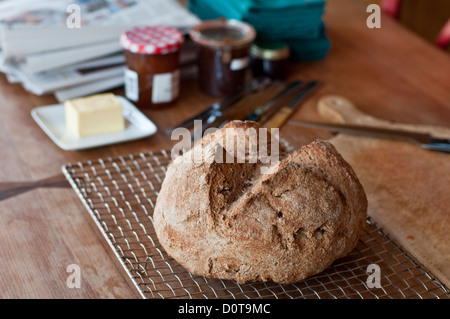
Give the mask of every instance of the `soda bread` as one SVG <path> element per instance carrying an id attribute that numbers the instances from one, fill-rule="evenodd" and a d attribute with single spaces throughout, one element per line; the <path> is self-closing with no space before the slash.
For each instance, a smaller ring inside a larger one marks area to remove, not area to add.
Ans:
<path id="1" fill-rule="evenodd" d="M 249 281 L 273 281 L 281 283 L 293 283 L 322 271 L 337 259 L 346 255 L 355 247 L 366 220 L 367 199 L 363 188 L 354 172 L 330 143 L 318 140 L 290 154 L 280 145 L 278 163 L 262 164 L 259 157 L 257 161 L 235 162 L 219 162 L 211 160 L 220 152 L 227 152 L 224 141 L 243 133 L 236 128 L 260 128 L 256 123 L 235 121 L 218 131 L 205 137 L 188 152 L 174 160 L 169 166 L 158 197 L 153 215 L 156 234 L 166 252 L 193 274 L 215 278 L 236 280 L 239 284 Z M 185 160 L 200 147 L 206 154 L 202 162 Z M 268 165 L 268 170 L 261 174 L 261 165 Z M 247 148 L 245 156 L 250 156 Z"/>

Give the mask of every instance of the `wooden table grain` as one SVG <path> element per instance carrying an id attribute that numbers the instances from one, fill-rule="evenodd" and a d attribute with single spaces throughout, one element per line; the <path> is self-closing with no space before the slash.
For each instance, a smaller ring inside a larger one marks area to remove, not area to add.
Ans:
<path id="1" fill-rule="evenodd" d="M 0 78 L 0 292 L 0 298 L 139 298 L 139 295 L 73 190 L 61 178 L 61 166 L 66 163 L 170 148 L 175 142 L 161 132 L 205 108 L 217 99 L 201 94 L 195 81 L 183 82 L 179 100 L 173 107 L 157 111 L 145 111 L 146 115 L 156 124 L 159 130 L 154 136 L 136 141 L 82 151 L 65 151 L 58 148 L 33 121 L 30 112 L 34 107 L 57 103 L 53 96 L 36 96 L 26 92 L 19 84 L 9 84 L 3 74 Z M 297 120 L 317 120 L 316 104 L 319 97 L 325 94 L 338 94 L 349 98 L 363 111 L 376 117 L 399 122 L 450 126 L 450 59 L 448 53 L 433 46 L 386 16 L 382 16 L 381 29 L 369 29 L 366 25 L 366 4 L 360 1 L 340 0 L 328 2 L 325 19 L 332 46 L 327 59 L 320 61 L 297 63 L 293 65 L 288 80 L 298 78 L 307 80 L 314 79 L 322 81 L 323 85 L 292 117 Z M 287 124 L 281 130 L 281 135 L 295 146 L 307 143 L 318 137 L 329 138 L 327 133 L 315 133 Z M 66 284 L 69 274 L 67 267 L 74 264 L 80 266 L 81 288 L 71 288 Z M 115 93 L 123 94 L 119 88 Z"/>

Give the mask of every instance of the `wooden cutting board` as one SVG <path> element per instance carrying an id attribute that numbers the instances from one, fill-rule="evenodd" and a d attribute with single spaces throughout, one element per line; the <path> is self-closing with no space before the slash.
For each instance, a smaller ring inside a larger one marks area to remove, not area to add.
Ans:
<path id="1" fill-rule="evenodd" d="M 342 134 L 338 134 L 330 140 L 340 153 L 352 166 L 364 187 L 368 198 L 368 213 L 376 223 L 409 252 L 446 286 L 450 288 L 450 154 L 424 150 L 412 143 Z M 325 121 L 411 130 L 419 132 L 427 132 L 438 137 L 450 138 L 450 128 L 425 125 L 414 125 L 390 122 L 372 117 L 360 111 L 350 101 L 338 96 L 325 96 L 318 102 L 318 112 Z"/>

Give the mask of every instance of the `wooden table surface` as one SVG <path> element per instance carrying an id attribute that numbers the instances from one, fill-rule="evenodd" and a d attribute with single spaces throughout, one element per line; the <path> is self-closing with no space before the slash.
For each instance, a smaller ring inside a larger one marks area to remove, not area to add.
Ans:
<path id="1" fill-rule="evenodd" d="M 136 298 L 140 297 L 74 191 L 58 179 L 63 164 L 73 162 L 169 148 L 176 142 L 160 133 L 166 128 L 179 122 L 203 109 L 216 100 L 199 92 L 195 81 L 183 82 L 179 100 L 175 106 L 164 110 L 145 112 L 160 129 L 156 135 L 142 140 L 84 151 L 66 151 L 59 149 L 33 121 L 29 113 L 34 107 L 57 103 L 53 96 L 35 96 L 26 92 L 19 84 L 9 84 L 2 74 L 0 78 L 0 267 L 0 298 Z M 332 47 L 327 60 L 294 64 L 289 78 L 316 79 L 323 82 L 323 86 L 302 107 L 292 118 L 299 120 L 317 120 L 316 104 L 319 97 L 329 93 L 342 95 L 350 99 L 363 111 L 379 118 L 408 123 L 418 123 L 450 126 L 450 59 L 447 53 L 426 42 L 387 17 L 382 15 L 381 29 L 369 29 L 366 25 L 366 6 L 362 1 L 341 0 L 329 2 L 325 18 Z M 312 131 L 305 131 L 288 124 L 281 129 L 281 135 L 297 147 L 319 137 L 328 138 L 330 135 L 318 135 Z M 81 272 L 81 288 L 68 288 L 66 282 L 69 274 L 66 270 L 71 263 L 79 265 Z M 27 183 L 47 179 L 47 187 L 27 188 Z M 114 92 L 121 94 L 123 90 L 119 89 Z"/>

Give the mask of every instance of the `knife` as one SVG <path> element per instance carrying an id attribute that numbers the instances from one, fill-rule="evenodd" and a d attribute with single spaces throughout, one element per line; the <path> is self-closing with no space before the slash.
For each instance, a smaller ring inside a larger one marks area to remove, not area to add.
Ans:
<path id="1" fill-rule="evenodd" d="M 300 81 L 295 81 L 286 85 L 281 82 L 277 81 L 266 88 L 260 91 L 250 95 L 241 100 L 225 111 L 214 113 L 204 122 L 202 122 L 201 132 L 203 133 L 207 128 L 221 128 L 229 122 L 233 120 L 244 120 L 248 117 L 248 113 L 259 107 L 263 104 L 272 103 L 279 98 L 298 85 L 300 85 Z"/>
<path id="2" fill-rule="evenodd" d="M 438 151 L 450 153 L 450 139 L 440 138 L 435 137 L 430 134 L 404 130 L 390 129 L 378 127 L 344 124 L 331 123 L 309 122 L 291 121 L 288 123 L 295 125 L 309 128 L 324 129 L 333 132 L 380 138 L 392 139 L 406 141 L 416 144 L 423 148 Z"/>
<path id="3" fill-rule="evenodd" d="M 299 80 L 296 80 L 291 82 L 280 92 L 267 101 L 263 104 L 257 107 L 245 120 L 249 121 L 253 121 L 261 123 L 261 120 L 269 110 L 276 106 L 277 102 L 280 102 L 282 98 L 286 97 L 293 91 L 299 87 L 303 87 L 303 81 Z"/>
<path id="4" fill-rule="evenodd" d="M 299 80 L 295 80 L 285 85 L 282 82 L 265 89 L 258 93 L 251 96 L 244 100 L 238 102 L 227 112 L 220 113 L 216 116 L 213 116 L 213 121 L 209 121 L 209 118 L 204 124 L 203 122 L 202 132 L 211 127 L 216 127 L 221 128 L 230 121 L 235 120 L 252 120 L 254 121 L 259 114 L 255 114 L 255 110 L 259 110 L 269 108 L 283 98 L 289 94 L 295 89 L 303 85 L 303 82 Z M 242 112 L 249 109 L 249 108 L 253 110 L 250 115 Z M 261 95 L 258 98 L 257 94 Z"/>
<path id="5" fill-rule="evenodd" d="M 317 81 L 311 81 L 305 84 L 294 98 L 288 105 L 281 106 L 273 112 L 264 117 L 260 119 L 260 123 L 265 127 L 269 129 L 276 128 L 280 128 L 289 118 L 295 111 L 302 101 L 306 99 L 317 87 L 320 83 Z"/>
<path id="6" fill-rule="evenodd" d="M 271 85 L 274 85 L 270 79 L 266 78 L 258 78 L 253 81 L 242 91 L 234 95 L 228 97 L 220 101 L 213 104 L 207 109 L 180 123 L 172 127 L 165 130 L 164 133 L 169 136 L 175 129 L 180 127 L 191 128 L 194 124 L 194 120 L 202 120 L 202 122 L 211 122 L 211 118 L 212 118 L 226 110 L 231 107 L 244 98 L 249 95 L 262 90 L 266 88 Z"/>

